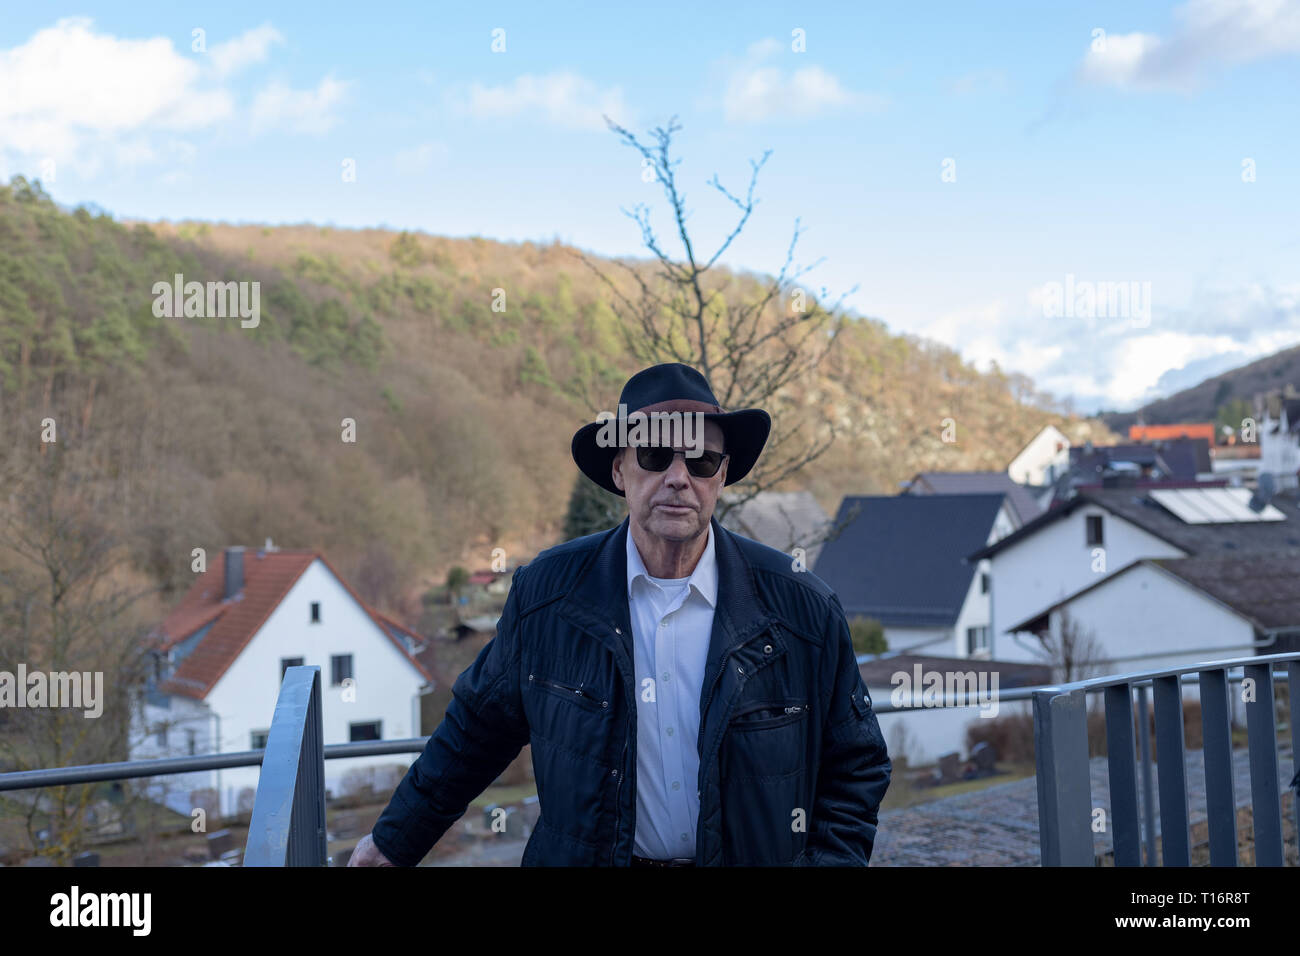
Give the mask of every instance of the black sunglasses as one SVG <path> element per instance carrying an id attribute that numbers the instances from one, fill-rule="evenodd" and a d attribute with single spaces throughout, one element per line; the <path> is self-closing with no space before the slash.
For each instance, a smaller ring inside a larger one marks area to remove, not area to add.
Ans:
<path id="1" fill-rule="evenodd" d="M 716 475 L 727 454 L 711 450 L 702 450 L 698 457 L 687 457 L 684 450 L 675 450 L 667 446 L 637 446 L 635 450 L 638 464 L 642 469 L 653 472 L 663 472 L 669 468 L 675 456 L 679 454 L 683 455 L 688 474 L 698 478 L 710 478 Z"/>

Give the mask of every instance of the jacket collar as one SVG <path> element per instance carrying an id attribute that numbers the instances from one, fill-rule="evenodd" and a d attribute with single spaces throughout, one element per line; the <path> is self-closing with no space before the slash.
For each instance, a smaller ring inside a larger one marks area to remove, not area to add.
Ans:
<path id="1" fill-rule="evenodd" d="M 578 580 L 560 604 L 560 613 L 601 639 L 623 649 L 629 669 L 632 656 L 632 632 L 627 583 L 627 549 L 630 518 L 625 518 L 620 525 L 606 533 Z M 711 517 L 711 528 L 717 564 L 717 597 L 708 658 L 710 672 L 729 648 L 748 639 L 773 622 L 773 617 L 756 593 L 752 569 L 732 534 Z"/>

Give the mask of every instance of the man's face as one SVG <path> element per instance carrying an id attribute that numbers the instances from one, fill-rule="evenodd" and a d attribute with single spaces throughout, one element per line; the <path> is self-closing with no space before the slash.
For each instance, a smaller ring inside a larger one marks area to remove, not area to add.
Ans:
<path id="1" fill-rule="evenodd" d="M 668 469 L 662 472 L 651 472 L 640 467 L 634 448 L 623 447 L 615 457 L 612 469 L 613 481 L 626 497 L 631 521 L 650 534 L 675 542 L 687 541 L 702 533 L 708 528 L 719 493 L 725 483 L 728 461 L 724 459 L 717 473 L 711 478 L 696 478 L 687 471 L 684 455 L 675 455 Z M 722 428 L 712 421 L 704 421 L 703 448 L 714 451 L 725 451 Z"/>

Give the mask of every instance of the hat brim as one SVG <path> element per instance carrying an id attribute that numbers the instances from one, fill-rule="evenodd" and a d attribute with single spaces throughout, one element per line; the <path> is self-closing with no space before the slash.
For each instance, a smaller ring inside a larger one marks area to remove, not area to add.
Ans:
<path id="1" fill-rule="evenodd" d="M 726 485 L 731 485 L 743 479 L 751 471 L 763 449 L 771 429 L 770 415 L 762 409 L 742 409 L 725 413 L 703 413 L 704 420 L 716 422 L 724 432 L 725 451 L 728 455 Z M 612 464 L 619 447 L 602 447 L 597 444 L 597 435 L 605 423 L 593 422 L 585 425 L 574 434 L 571 446 L 572 456 L 579 469 L 595 484 L 622 498 L 624 494 L 614 483 L 612 477 Z"/>

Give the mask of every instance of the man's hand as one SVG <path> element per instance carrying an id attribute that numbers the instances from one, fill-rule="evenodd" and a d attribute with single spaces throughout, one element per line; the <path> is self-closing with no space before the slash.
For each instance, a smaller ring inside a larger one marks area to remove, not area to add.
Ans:
<path id="1" fill-rule="evenodd" d="M 358 843 L 349 859 L 347 867 L 358 866 L 395 866 L 376 846 L 370 834 L 366 834 Z"/>

